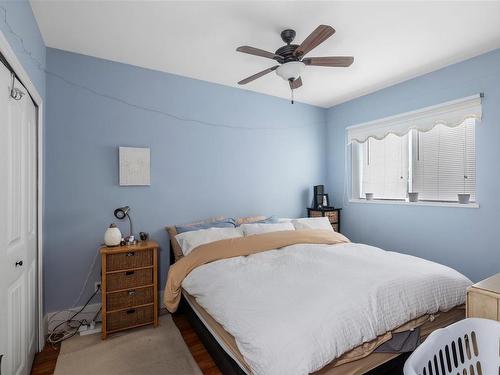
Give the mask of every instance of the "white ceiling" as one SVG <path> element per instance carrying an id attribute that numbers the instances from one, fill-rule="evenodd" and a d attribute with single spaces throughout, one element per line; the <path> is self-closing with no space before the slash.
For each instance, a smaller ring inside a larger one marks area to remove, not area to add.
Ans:
<path id="1" fill-rule="evenodd" d="M 378 2 L 327 2 L 297 1 L 280 2 L 206 1 L 202 2 L 140 1 L 80 1 L 76 0 L 56 1 L 31 0 L 32 8 L 47 46 L 236 87 L 239 80 L 273 65 L 275 61 L 235 52 L 237 46 L 248 45 L 275 52 L 283 43 L 278 35 L 285 27 L 297 30 L 296 42 L 300 43 L 318 24 L 330 24 L 336 29 L 337 33 L 307 56 L 353 55 L 356 62 L 349 68 L 307 67 L 302 77 L 305 85 L 295 92 L 296 100 L 324 107 L 328 107 L 350 99 L 500 47 L 500 2 L 426 2 L 420 1 Z M 242 88 L 285 98 L 290 96 L 288 84 L 272 72 Z"/>

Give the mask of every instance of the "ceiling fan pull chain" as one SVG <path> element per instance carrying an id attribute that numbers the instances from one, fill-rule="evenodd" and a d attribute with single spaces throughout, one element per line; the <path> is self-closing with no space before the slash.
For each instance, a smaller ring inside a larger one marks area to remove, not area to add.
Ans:
<path id="1" fill-rule="evenodd" d="M 291 92 L 291 104 L 294 104 L 294 90 L 292 87 Z"/>

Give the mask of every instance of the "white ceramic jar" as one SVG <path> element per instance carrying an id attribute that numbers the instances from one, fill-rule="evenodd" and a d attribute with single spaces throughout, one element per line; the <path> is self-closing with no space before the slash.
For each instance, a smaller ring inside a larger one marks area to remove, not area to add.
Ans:
<path id="1" fill-rule="evenodd" d="M 104 237 L 104 241 L 105 245 L 110 246 L 116 246 L 120 244 L 122 237 L 122 235 L 119 229 L 116 225 L 116 224 L 112 223 L 106 231 Z"/>

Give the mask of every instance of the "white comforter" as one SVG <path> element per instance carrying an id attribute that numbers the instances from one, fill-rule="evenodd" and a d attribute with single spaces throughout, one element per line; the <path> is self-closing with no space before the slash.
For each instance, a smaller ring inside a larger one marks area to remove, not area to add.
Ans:
<path id="1" fill-rule="evenodd" d="M 198 267 L 187 276 L 182 285 L 236 340 L 238 347 L 255 374 L 308 374 L 321 368 L 345 352 L 423 314 L 447 310 L 464 302 L 466 289 L 472 282 L 458 272 L 445 266 L 418 258 L 361 244 L 348 243 L 335 245 L 294 245 L 249 256 L 221 260 Z"/>

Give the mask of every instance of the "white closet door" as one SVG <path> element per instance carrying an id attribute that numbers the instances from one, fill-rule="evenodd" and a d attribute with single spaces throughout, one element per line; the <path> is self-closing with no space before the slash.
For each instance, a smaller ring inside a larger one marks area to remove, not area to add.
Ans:
<path id="1" fill-rule="evenodd" d="M 25 89 L 17 80 L 14 85 L 26 94 L 18 101 L 10 97 L 10 90 L 12 83 L 10 72 L 0 63 L 0 243 L 0 327 L 0 355 L 3 355 L 1 367 L 1 375 L 22 375 L 29 374 L 36 349 L 37 335 L 37 205 L 36 197 L 37 177 L 37 139 L 36 108 Z"/>

